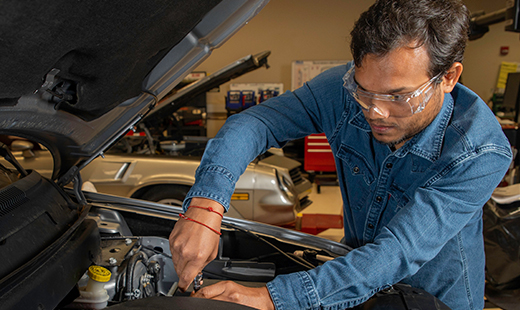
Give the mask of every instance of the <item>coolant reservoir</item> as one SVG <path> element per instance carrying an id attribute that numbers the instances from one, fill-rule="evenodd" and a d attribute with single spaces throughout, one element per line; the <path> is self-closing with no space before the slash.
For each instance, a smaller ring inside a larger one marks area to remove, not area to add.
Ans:
<path id="1" fill-rule="evenodd" d="M 88 272 L 89 279 L 86 287 L 79 287 L 80 293 L 80 297 L 75 300 L 71 306 L 75 308 L 88 309 L 101 309 L 106 308 L 109 297 L 107 292 L 104 287 L 105 283 L 109 281 L 111 276 L 111 272 L 103 267 L 94 265 L 89 267 Z"/>

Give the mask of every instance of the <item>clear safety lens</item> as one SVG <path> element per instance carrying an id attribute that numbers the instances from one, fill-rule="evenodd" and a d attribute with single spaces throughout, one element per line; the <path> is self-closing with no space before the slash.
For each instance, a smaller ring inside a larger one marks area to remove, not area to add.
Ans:
<path id="1" fill-rule="evenodd" d="M 443 74 L 441 73 L 434 77 L 414 91 L 403 94 L 379 94 L 366 91 L 360 88 L 355 80 L 355 67 L 353 66 L 348 71 L 343 78 L 344 86 L 348 91 L 356 100 L 364 110 L 370 110 L 371 107 L 378 113 L 383 115 L 383 109 L 389 112 L 390 116 L 397 117 L 408 117 L 423 110 L 430 99 L 431 99 L 436 83 Z"/>

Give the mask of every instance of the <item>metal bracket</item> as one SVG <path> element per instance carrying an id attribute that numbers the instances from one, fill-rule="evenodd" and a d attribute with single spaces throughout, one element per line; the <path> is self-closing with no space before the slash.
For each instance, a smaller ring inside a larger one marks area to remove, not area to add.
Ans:
<path id="1" fill-rule="evenodd" d="M 36 92 L 49 90 L 53 88 L 57 80 L 57 76 L 61 70 L 54 68 L 46 75 L 45 81 L 42 85 L 40 89 L 36 91 Z"/>
<path id="2" fill-rule="evenodd" d="M 79 173 L 77 173 L 74 178 L 74 182 L 73 180 L 74 186 L 74 192 L 76 197 L 78 201 L 81 206 L 86 206 L 87 204 L 86 199 L 82 190 L 82 186 L 83 182 L 82 181 L 81 174 Z"/>
<path id="3" fill-rule="evenodd" d="M 45 80 L 41 87 L 34 93 L 39 93 L 42 99 L 54 104 L 54 109 L 58 110 L 60 105 L 63 103 L 71 104 L 75 104 L 76 98 L 75 82 L 62 79 L 57 76 L 61 70 L 54 68 L 46 75 Z"/>

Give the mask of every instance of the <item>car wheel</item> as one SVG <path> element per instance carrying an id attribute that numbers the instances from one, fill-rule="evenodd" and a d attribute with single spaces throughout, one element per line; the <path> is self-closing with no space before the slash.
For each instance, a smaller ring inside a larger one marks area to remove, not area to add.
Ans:
<path id="1" fill-rule="evenodd" d="M 150 188 L 141 198 L 142 199 L 161 203 L 181 207 L 189 189 L 189 188 L 184 186 L 166 185 L 161 185 Z"/>

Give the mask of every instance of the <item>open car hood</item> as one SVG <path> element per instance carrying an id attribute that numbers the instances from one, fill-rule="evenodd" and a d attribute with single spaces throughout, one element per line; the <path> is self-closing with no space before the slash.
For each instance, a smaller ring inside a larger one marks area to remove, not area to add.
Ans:
<path id="1" fill-rule="evenodd" d="M 163 97 L 216 48 L 259 12 L 269 0 L 209 0 L 175 1 L 170 0 L 82 2 L 56 1 L 49 3 L 38 3 L 11 0 L 0 3 L 1 37 L 3 42 L 0 46 L 2 74 L 0 81 L 0 134 L 19 136 L 42 144 L 52 152 L 54 159 L 53 179 L 59 179 L 62 184 L 67 184 L 80 169 L 102 153 L 112 143 L 146 115 Z"/>
<path id="2" fill-rule="evenodd" d="M 165 117 L 169 117 L 174 112 L 190 103 L 195 98 L 200 95 L 218 87 L 223 84 L 231 80 L 262 67 L 270 68 L 267 62 L 270 51 L 265 51 L 252 55 L 248 55 L 239 59 L 215 72 L 210 75 L 203 78 L 184 87 L 178 91 L 167 96 L 159 102 L 159 106 L 146 116 L 143 121 L 148 127 L 152 127 L 156 124 L 161 122 Z"/>

